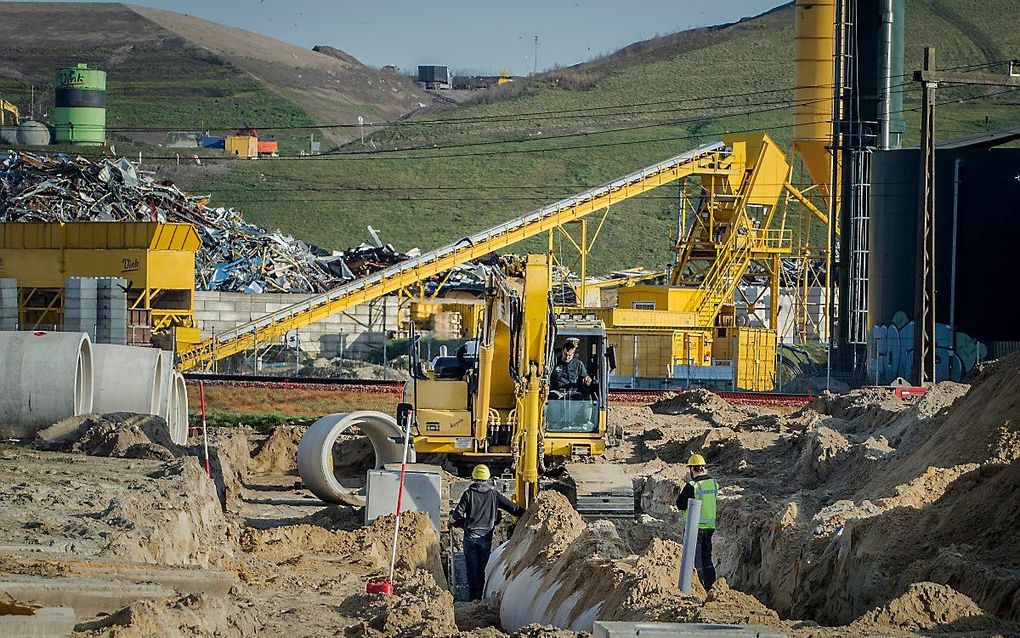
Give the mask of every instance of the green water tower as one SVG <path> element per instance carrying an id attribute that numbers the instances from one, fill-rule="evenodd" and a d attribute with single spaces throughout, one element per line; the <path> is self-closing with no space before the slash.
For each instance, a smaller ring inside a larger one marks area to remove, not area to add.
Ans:
<path id="1" fill-rule="evenodd" d="M 55 123 L 55 139 L 57 144 L 102 145 L 106 142 L 106 72 L 88 68 L 87 64 L 79 63 L 76 67 L 56 69 L 56 79 L 54 119 Z"/>

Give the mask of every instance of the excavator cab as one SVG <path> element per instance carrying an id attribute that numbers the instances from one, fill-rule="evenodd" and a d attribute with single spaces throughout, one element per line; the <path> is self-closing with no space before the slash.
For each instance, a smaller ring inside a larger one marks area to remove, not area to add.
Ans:
<path id="1" fill-rule="evenodd" d="M 606 342 L 604 329 L 599 324 L 588 327 L 573 327 L 557 333 L 554 343 L 554 358 L 550 368 L 550 389 L 545 412 L 547 433 L 595 433 L 599 431 L 600 416 L 606 407 Z M 578 343 L 573 357 L 582 363 L 587 373 L 575 383 L 557 388 L 555 381 L 555 369 L 564 363 L 563 349 L 568 339 L 575 339 Z M 584 383 L 584 377 L 590 378 L 590 383 Z"/>

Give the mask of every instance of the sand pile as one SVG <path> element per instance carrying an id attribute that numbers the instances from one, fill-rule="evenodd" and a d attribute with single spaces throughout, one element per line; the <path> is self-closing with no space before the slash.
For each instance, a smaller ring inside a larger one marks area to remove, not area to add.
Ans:
<path id="1" fill-rule="evenodd" d="M 90 414 L 64 419 L 38 432 L 35 441 L 36 448 L 45 450 L 78 453 L 96 456 L 142 459 L 170 460 L 182 454 L 181 448 L 172 442 L 165 420 L 158 416 L 119 412 L 102 414 Z"/>
<path id="2" fill-rule="evenodd" d="M 744 418 L 748 417 L 749 413 L 733 406 L 717 395 L 707 390 L 698 388 L 678 393 L 667 393 L 659 400 L 650 406 L 653 413 L 671 415 L 689 415 L 698 417 L 716 425 L 725 425 L 732 426 Z"/>
<path id="3" fill-rule="evenodd" d="M 154 485 L 147 486 L 145 498 L 138 498 L 130 491 L 114 495 L 105 509 L 90 515 L 115 531 L 108 538 L 108 544 L 99 554 L 144 562 L 168 564 L 195 564 L 207 567 L 234 553 L 229 526 L 218 501 L 214 484 L 207 476 L 194 457 L 185 457 L 167 464 L 151 476 Z"/>
<path id="4" fill-rule="evenodd" d="M 341 606 L 341 613 L 360 619 L 358 623 L 346 629 L 344 635 L 350 638 L 444 638 L 457 635 L 459 631 L 454 616 L 453 598 L 449 591 L 437 584 L 432 574 L 417 568 L 396 581 L 393 596 L 358 594 L 347 599 Z"/>
<path id="5" fill-rule="evenodd" d="M 253 609 L 239 607 L 234 600 L 198 595 L 188 595 L 172 601 L 139 601 L 112 614 L 77 624 L 72 635 L 76 638 L 149 638 L 153 636 L 164 638 L 181 638 L 197 636 L 215 636 L 225 638 L 241 638 L 254 635 L 261 626 L 256 613 Z"/>
<path id="6" fill-rule="evenodd" d="M 750 607 L 738 592 L 721 591 L 712 599 L 695 579 L 692 597 L 684 597 L 678 592 L 681 546 L 677 541 L 652 538 L 641 553 L 635 555 L 610 521 L 598 520 L 586 525 L 561 494 L 547 490 L 519 522 L 511 539 L 494 553 L 487 586 L 488 593 L 501 592 L 500 621 L 504 630 L 515 631 L 534 623 L 558 626 L 574 631 L 590 631 L 594 620 L 685 622 L 716 622 L 715 618 L 736 617 L 740 612 L 759 623 L 764 619 L 778 623 L 778 618 L 756 601 Z M 712 605 L 702 606 L 706 596 L 712 600 Z"/>
<path id="7" fill-rule="evenodd" d="M 743 590 L 752 592 L 782 614 L 838 624 L 849 623 L 870 610 L 882 608 L 916 582 L 948 583 L 983 609 L 1009 620 L 1020 620 L 1016 573 L 1020 563 L 1019 510 L 1003 505 L 1020 499 L 1020 355 L 990 364 L 976 376 L 970 389 L 959 384 L 938 384 L 924 397 L 901 409 L 870 410 L 855 403 L 831 410 L 851 419 L 808 430 L 798 440 L 799 460 L 793 474 L 780 463 L 771 475 L 756 476 L 748 492 L 719 517 L 727 523 L 718 552 L 724 563 L 721 571 Z"/>
<path id="8" fill-rule="evenodd" d="M 907 630 L 922 631 L 938 630 L 945 632 L 992 631 L 1004 628 L 1004 623 L 987 614 L 969 598 L 948 586 L 929 582 L 911 584 L 906 592 L 883 606 L 867 613 L 854 622 L 852 626 L 862 628 L 873 626 L 892 626 Z"/>
<path id="9" fill-rule="evenodd" d="M 251 460 L 248 468 L 250 472 L 263 475 L 296 474 L 297 470 L 296 458 L 298 446 L 306 428 L 298 426 L 277 426 L 251 456 Z"/>
<path id="10" fill-rule="evenodd" d="M 797 414 L 812 412 L 840 419 L 844 421 L 855 421 L 863 423 L 879 423 L 887 421 L 891 416 L 906 408 L 913 399 L 897 399 L 891 390 L 875 388 L 862 388 L 843 394 L 836 394 L 827 391 L 823 392 Z"/>
<path id="11" fill-rule="evenodd" d="M 282 526 L 267 530 L 245 529 L 241 536 L 241 549 L 258 558 L 278 565 L 285 564 L 292 568 L 309 570 L 321 568 L 323 563 L 342 562 L 347 569 L 364 574 L 379 575 L 388 570 L 393 532 L 394 516 L 379 517 L 368 526 L 351 531 L 343 530 L 332 531 L 315 525 L 305 524 Z M 439 551 L 439 538 L 427 514 L 411 512 L 402 516 L 397 557 L 398 575 L 424 569 L 443 588 L 447 587 Z"/>

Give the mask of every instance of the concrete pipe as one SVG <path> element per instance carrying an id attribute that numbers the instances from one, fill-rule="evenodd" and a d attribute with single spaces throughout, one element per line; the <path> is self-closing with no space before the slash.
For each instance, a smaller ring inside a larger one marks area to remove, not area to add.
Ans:
<path id="1" fill-rule="evenodd" d="M 173 380 L 174 368 L 173 353 L 168 351 L 159 350 L 159 354 L 161 362 L 161 376 L 159 384 L 159 395 L 158 407 L 156 414 L 164 418 L 169 426 L 170 418 L 170 403 L 172 399 L 173 389 Z"/>
<path id="2" fill-rule="evenodd" d="M 38 430 L 64 418 L 90 413 L 93 407 L 93 358 L 90 340 L 85 333 L 37 332 L 0 332 L 0 437 L 29 438 Z"/>
<path id="3" fill-rule="evenodd" d="M 400 463 L 402 458 L 402 443 L 403 433 L 393 416 L 384 413 L 372 411 L 358 411 L 350 413 L 341 413 L 324 416 L 311 425 L 302 437 L 297 454 L 297 465 L 302 481 L 315 495 L 324 501 L 334 503 L 363 502 L 363 498 L 341 484 L 334 473 L 333 462 L 333 448 L 339 435 L 351 427 L 356 426 L 370 439 L 375 455 L 375 466 L 378 470 L 388 463 Z M 412 448 L 409 452 L 408 462 L 414 462 L 416 456 Z"/>
<path id="4" fill-rule="evenodd" d="M 189 405 L 185 379 L 181 373 L 173 372 L 173 397 L 169 424 L 172 441 L 179 445 L 186 445 L 189 431 Z"/>
<path id="5" fill-rule="evenodd" d="M 131 412 L 145 414 L 156 414 L 159 408 L 162 360 L 157 349 L 105 344 L 93 344 L 94 386 L 95 386 L 93 411 L 100 413 L 111 412 Z"/>

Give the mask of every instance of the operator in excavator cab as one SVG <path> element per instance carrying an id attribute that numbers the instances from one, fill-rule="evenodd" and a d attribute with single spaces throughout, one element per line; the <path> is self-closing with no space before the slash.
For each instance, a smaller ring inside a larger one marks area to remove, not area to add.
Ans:
<path id="1" fill-rule="evenodd" d="M 551 390 L 559 392 L 579 392 L 587 395 L 587 390 L 592 384 L 592 378 L 589 374 L 586 364 L 575 356 L 580 340 L 576 338 L 568 338 L 561 350 L 560 355 L 550 376 Z"/>
<path id="2" fill-rule="evenodd" d="M 550 392 L 547 410 L 547 419 L 550 431 L 589 431 L 593 426 L 593 409 L 590 401 L 595 387 L 586 363 L 575 356 L 580 342 L 577 337 L 570 337 L 565 342 L 550 374 Z"/>

